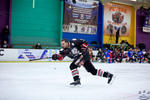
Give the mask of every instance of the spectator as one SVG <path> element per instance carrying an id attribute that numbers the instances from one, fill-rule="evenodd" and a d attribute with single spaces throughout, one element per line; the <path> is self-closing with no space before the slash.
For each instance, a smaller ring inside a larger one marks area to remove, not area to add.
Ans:
<path id="1" fill-rule="evenodd" d="M 7 24 L 4 29 L 2 31 L 2 41 L 5 41 L 3 40 L 7 41 L 8 44 L 9 42 L 9 29 Z"/>
<path id="2" fill-rule="evenodd" d="M 148 52 L 146 52 L 145 57 L 145 58 L 149 64 L 150 62 L 150 48 Z"/>
<path id="3" fill-rule="evenodd" d="M 128 52 L 128 60 L 126 61 L 130 62 L 133 62 L 133 54 L 134 52 L 132 48 L 130 48 Z"/>
<path id="4" fill-rule="evenodd" d="M 122 40 L 120 44 L 123 46 L 123 50 L 128 51 L 129 44 L 127 40 Z"/>
<path id="5" fill-rule="evenodd" d="M 146 44 L 145 46 L 144 42 L 140 42 L 138 45 L 138 46 L 141 52 L 142 51 L 146 49 Z"/>
<path id="6" fill-rule="evenodd" d="M 8 48 L 8 44 L 6 40 L 5 39 L 2 43 L 1 49 L 2 48 Z"/>
<path id="7" fill-rule="evenodd" d="M 100 47 L 99 50 L 96 56 L 96 61 L 104 62 L 104 53 L 102 49 Z"/>
<path id="8" fill-rule="evenodd" d="M 119 27 L 116 32 L 116 43 L 117 45 L 119 40 L 120 34 L 120 27 Z"/>
<path id="9" fill-rule="evenodd" d="M 88 48 L 89 52 L 90 60 L 93 61 L 94 61 L 94 57 L 92 48 Z"/>
<path id="10" fill-rule="evenodd" d="M 112 54 L 111 49 L 110 51 L 107 47 L 104 52 L 104 56 L 109 64 L 110 62 L 111 64 L 112 60 L 111 62 L 112 56 L 111 52 Z"/>
<path id="11" fill-rule="evenodd" d="M 144 54 L 142 50 L 141 52 L 138 48 L 137 50 L 137 56 L 139 63 L 144 63 Z"/>
<path id="12" fill-rule="evenodd" d="M 40 43 L 38 42 L 35 47 L 35 49 L 42 49 L 42 47 Z"/>

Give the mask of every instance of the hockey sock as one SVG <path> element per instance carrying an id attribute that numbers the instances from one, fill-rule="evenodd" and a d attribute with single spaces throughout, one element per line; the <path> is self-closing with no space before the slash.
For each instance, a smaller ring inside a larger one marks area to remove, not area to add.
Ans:
<path id="1" fill-rule="evenodd" d="M 77 69 L 70 70 L 72 71 L 72 74 L 74 81 L 79 80 L 80 80 L 79 77 L 79 73 Z"/>
<path id="2" fill-rule="evenodd" d="M 103 77 L 104 72 L 100 69 L 98 70 L 97 71 L 97 76 L 99 76 Z"/>
<path id="3" fill-rule="evenodd" d="M 108 78 L 106 77 L 108 77 L 110 73 L 108 72 L 102 71 L 104 70 L 99 69 L 97 72 L 97 76 L 104 77 Z"/>

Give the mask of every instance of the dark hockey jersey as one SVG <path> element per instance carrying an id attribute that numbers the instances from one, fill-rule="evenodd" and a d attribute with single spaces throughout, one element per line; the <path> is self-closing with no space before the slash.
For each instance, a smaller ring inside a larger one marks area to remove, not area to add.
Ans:
<path id="1" fill-rule="evenodd" d="M 83 55 L 87 54 L 88 52 L 88 45 L 87 41 L 86 41 L 82 39 L 72 39 L 70 42 L 70 48 L 65 48 L 60 50 L 60 54 L 64 57 L 67 56 L 73 59 L 82 54 Z"/>

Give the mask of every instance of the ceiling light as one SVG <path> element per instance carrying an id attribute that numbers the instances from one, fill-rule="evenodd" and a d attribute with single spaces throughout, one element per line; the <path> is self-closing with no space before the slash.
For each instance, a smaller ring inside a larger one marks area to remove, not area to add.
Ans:
<path id="1" fill-rule="evenodd" d="M 137 1 L 135 0 L 130 0 L 133 1 Z"/>

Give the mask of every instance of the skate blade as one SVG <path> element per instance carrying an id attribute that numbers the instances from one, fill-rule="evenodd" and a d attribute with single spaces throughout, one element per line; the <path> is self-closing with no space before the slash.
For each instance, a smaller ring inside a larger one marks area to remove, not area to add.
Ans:
<path id="1" fill-rule="evenodd" d="M 81 84 L 77 85 L 70 85 L 71 88 L 81 88 Z"/>
<path id="2" fill-rule="evenodd" d="M 115 79 L 116 79 L 116 76 L 113 76 L 111 82 L 108 84 L 111 85 L 113 84 Z"/>

